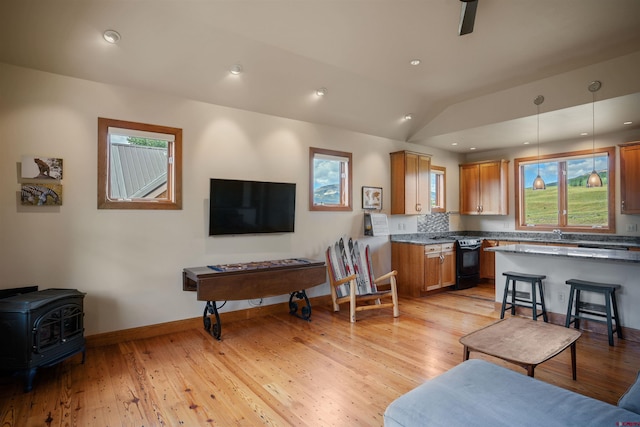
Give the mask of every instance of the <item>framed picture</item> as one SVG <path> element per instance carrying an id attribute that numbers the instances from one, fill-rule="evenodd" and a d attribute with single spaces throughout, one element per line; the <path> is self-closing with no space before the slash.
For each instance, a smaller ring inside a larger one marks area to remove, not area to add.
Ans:
<path id="1" fill-rule="evenodd" d="M 374 187 L 362 186 L 362 209 L 369 209 L 382 210 L 382 187 Z"/>

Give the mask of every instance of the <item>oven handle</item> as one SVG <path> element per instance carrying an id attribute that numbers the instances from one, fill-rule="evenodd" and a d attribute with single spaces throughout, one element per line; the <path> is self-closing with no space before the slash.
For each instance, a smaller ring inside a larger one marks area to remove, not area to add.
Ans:
<path id="1" fill-rule="evenodd" d="M 472 246 L 459 246 L 459 249 L 466 251 L 476 250 L 480 248 L 481 248 L 482 245 L 480 244 Z"/>

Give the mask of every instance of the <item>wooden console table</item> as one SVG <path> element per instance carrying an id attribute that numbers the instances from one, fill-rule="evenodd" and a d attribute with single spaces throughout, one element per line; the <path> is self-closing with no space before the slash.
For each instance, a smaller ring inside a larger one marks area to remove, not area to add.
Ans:
<path id="1" fill-rule="evenodd" d="M 183 268 L 183 291 L 197 291 L 197 300 L 202 301 L 207 301 L 203 315 L 203 323 L 206 330 L 219 340 L 221 335 L 221 324 L 216 301 L 241 300 L 275 296 L 290 293 L 289 305 L 290 313 L 305 320 L 309 320 L 311 315 L 311 306 L 304 289 L 327 282 L 325 262 L 306 259 L 286 259 L 284 260 L 216 265 L 201 267 Z M 294 299 L 305 301 L 306 305 L 301 308 L 301 314 L 298 314 L 298 304 Z M 212 324 L 211 314 L 216 322 Z"/>

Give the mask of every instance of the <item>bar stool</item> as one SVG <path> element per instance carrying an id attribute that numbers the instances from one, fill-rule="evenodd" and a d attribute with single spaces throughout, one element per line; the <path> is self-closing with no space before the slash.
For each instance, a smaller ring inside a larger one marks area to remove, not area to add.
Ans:
<path id="1" fill-rule="evenodd" d="M 616 289 L 620 289 L 621 285 L 600 283 L 574 279 L 566 280 L 566 284 L 571 286 L 565 325 L 567 327 L 574 322 L 574 327 L 578 330 L 581 319 L 607 324 L 608 337 L 610 346 L 614 346 L 613 339 L 613 331 L 617 333 L 618 338 L 623 338 L 621 329 L 619 323 L 619 317 L 615 293 Z M 604 305 L 585 302 L 580 300 L 581 292 L 582 291 L 604 294 L 605 301 Z M 583 313 L 592 316 L 603 317 L 607 320 L 600 320 L 589 317 L 582 316 Z M 615 321 L 615 329 L 613 328 L 612 321 Z M 574 304 L 574 293 L 575 295 L 575 305 Z M 575 307 L 575 314 L 573 309 Z"/>
<path id="2" fill-rule="evenodd" d="M 515 311 L 517 306 L 532 308 L 532 316 L 533 320 L 537 320 L 538 315 L 542 314 L 544 322 L 548 322 L 548 318 L 545 304 L 542 284 L 542 280 L 547 277 L 544 275 L 534 275 L 508 271 L 503 273 L 506 278 L 503 300 L 500 318 L 503 320 L 506 308 L 511 308 L 511 314 L 515 316 Z M 526 299 L 518 296 L 519 293 L 522 297 L 523 292 L 517 292 L 517 281 L 529 283 L 531 287 L 531 299 Z M 507 302 L 509 290 L 511 284 L 513 285 L 511 291 L 511 301 Z M 537 297 L 536 286 L 541 300 L 537 302 Z M 538 305 L 542 309 L 538 313 Z"/>

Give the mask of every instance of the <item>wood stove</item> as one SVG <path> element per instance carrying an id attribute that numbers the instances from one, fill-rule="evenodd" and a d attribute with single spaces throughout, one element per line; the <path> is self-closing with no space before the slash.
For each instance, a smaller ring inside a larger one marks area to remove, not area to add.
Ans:
<path id="1" fill-rule="evenodd" d="M 82 353 L 82 364 L 85 358 L 85 345 L 83 321 L 83 300 L 85 294 L 74 289 L 48 289 L 37 292 L 37 287 L 4 290 L 0 295 L 0 363 L 0 367 L 14 373 L 23 374 L 25 381 L 25 393 L 32 389 L 35 373 L 38 368 L 51 366 L 78 353 Z"/>

